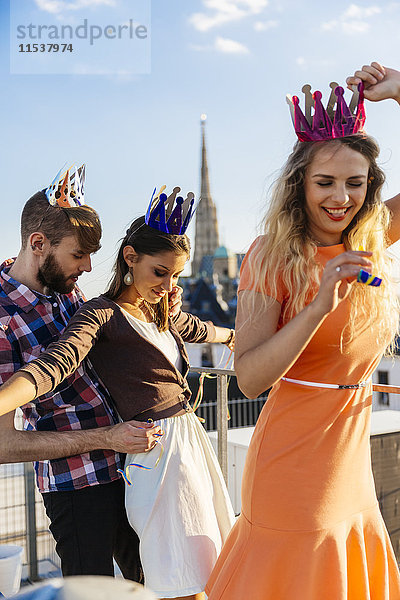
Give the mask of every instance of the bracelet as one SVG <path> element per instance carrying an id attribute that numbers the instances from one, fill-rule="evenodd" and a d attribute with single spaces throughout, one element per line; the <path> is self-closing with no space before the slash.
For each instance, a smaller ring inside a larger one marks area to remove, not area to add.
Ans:
<path id="1" fill-rule="evenodd" d="M 228 345 L 232 342 L 232 338 L 233 340 L 235 334 L 235 330 L 234 329 L 230 329 L 230 334 L 226 341 L 221 343 L 225 344 L 223 345 Z"/>

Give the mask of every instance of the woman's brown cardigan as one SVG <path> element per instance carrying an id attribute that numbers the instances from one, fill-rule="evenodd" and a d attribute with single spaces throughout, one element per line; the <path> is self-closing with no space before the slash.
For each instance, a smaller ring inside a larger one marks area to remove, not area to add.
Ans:
<path id="1" fill-rule="evenodd" d="M 99 378 L 108 390 L 122 419 L 127 420 L 134 419 L 144 421 L 150 418 L 154 420 L 183 414 L 190 411 L 189 399 L 191 394 L 186 379 L 189 367 L 188 358 L 184 342 L 203 342 L 212 341 L 214 336 L 213 326 L 188 313 L 181 312 L 175 321 L 170 321 L 169 328 L 177 343 L 182 359 L 182 373 L 177 369 L 158 348 L 139 334 L 128 322 L 118 305 L 103 295 L 85 303 L 70 320 L 59 340 L 51 344 L 41 356 L 20 369 L 32 376 L 36 383 L 38 397 L 50 391 L 76 370 L 86 357 L 90 360 Z"/>

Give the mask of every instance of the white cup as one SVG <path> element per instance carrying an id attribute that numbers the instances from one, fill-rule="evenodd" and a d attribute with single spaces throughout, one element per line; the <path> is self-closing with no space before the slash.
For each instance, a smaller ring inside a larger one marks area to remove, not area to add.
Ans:
<path id="1" fill-rule="evenodd" d="M 0 591 L 6 598 L 15 594 L 19 591 L 20 587 L 22 568 L 22 556 L 23 548 L 15 545 L 0 545 Z"/>

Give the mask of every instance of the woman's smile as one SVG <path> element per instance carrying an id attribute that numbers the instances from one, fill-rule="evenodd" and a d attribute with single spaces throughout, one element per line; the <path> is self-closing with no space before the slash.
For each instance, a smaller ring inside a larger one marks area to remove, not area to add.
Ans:
<path id="1" fill-rule="evenodd" d="M 342 208 L 330 208 L 323 206 L 322 208 L 327 214 L 329 218 L 335 221 L 339 221 L 343 220 L 346 216 L 348 212 L 352 207 L 351 206 Z"/>

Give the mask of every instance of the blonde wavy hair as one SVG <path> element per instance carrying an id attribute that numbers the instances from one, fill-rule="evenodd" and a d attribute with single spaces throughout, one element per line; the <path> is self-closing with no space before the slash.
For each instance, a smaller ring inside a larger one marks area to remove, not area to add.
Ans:
<path id="1" fill-rule="evenodd" d="M 263 292 L 266 304 L 276 293 L 280 281 L 291 294 L 283 306 L 282 322 L 286 322 L 298 313 L 317 295 L 322 270 L 315 260 L 316 244 L 310 234 L 305 206 L 304 184 L 306 171 L 319 149 L 328 145 L 345 146 L 363 155 L 369 161 L 368 186 L 366 196 L 362 207 L 342 234 L 342 242 L 347 250 L 357 250 L 361 247 L 373 252 L 373 273 L 383 278 L 379 288 L 363 285 L 353 285 L 348 297 L 351 303 L 350 319 L 342 333 L 342 350 L 354 337 L 357 328 L 365 324 L 371 325 L 379 320 L 378 335 L 379 340 L 385 347 L 392 343 L 398 330 L 399 316 L 399 307 L 394 284 L 391 278 L 392 262 L 386 251 L 389 244 L 387 233 L 390 222 L 390 212 L 381 200 L 381 191 L 386 177 L 376 161 L 379 154 L 379 146 L 374 139 L 364 133 L 331 141 L 309 143 L 297 142 L 273 187 L 269 206 L 263 221 L 264 234 L 253 248 L 249 262 L 250 270 L 250 286 Z"/>

